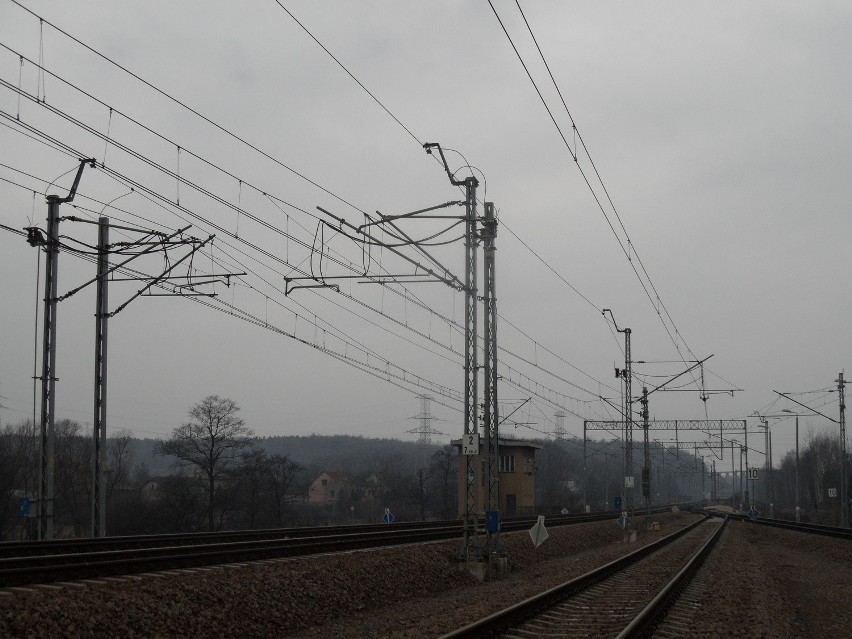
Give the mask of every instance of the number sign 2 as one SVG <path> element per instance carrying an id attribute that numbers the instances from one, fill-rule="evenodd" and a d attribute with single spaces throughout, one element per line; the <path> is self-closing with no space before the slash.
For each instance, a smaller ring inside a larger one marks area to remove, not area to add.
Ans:
<path id="1" fill-rule="evenodd" d="M 479 433 L 469 433 L 463 435 L 462 441 L 463 455 L 478 455 L 479 451 Z"/>

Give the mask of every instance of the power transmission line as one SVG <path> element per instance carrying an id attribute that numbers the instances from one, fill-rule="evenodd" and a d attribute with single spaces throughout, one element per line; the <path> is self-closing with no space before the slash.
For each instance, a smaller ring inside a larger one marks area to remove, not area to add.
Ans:
<path id="1" fill-rule="evenodd" d="M 224 172 L 230 176 L 235 179 L 239 179 L 234 175 L 226 171 Z M 238 207 L 235 209 L 238 215 L 243 211 Z M 141 126 L 142 126 L 148 130 L 151 131 L 151 129 L 149 129 L 140 123 L 136 122 Z M 302 209 L 298 209 L 298 207 L 293 207 L 296 209 L 306 213 L 307 212 Z M 141 80 L 142 79 L 137 76 L 135 76 L 135 75 L 131 73 L 131 75 L 134 75 L 136 78 Z M 110 60 L 104 56 L 100 56 L 103 57 L 109 61 L 112 62 L 112 60 Z M 87 46 L 88 45 L 82 45 L 85 46 L 91 50 L 94 51 L 94 50 Z M 106 142 L 110 142 L 111 140 L 108 139 L 108 135 L 106 140 Z M 183 181 L 179 176 L 174 176 L 176 177 L 180 180 Z M 42 68 L 40 64 L 39 66 L 41 70 L 42 69 L 43 71 L 43 66 Z M 198 156 L 195 156 L 198 157 L 203 161 L 207 162 Z M 119 68 L 121 68 L 126 71 L 127 70 L 122 68 L 124 67 L 120 67 L 118 64 Z M 151 87 L 156 89 L 156 87 L 152 87 L 154 86 L 149 84 Z M 182 105 L 180 106 L 186 106 L 182 104 L 183 103 L 177 102 Z M 196 115 L 198 115 L 203 118 L 204 117 L 199 115 L 201 114 L 197 114 L 195 111 Z M 241 185 L 243 183 L 241 179 L 240 181 Z M 587 391 L 585 392 L 589 392 L 585 389 L 582 389 Z M 51 24 L 50 26 L 55 26 Z M 68 35 L 67 33 L 64 35 Z M 72 37 L 72 39 L 76 39 Z M 80 42 L 78 41 L 77 41 L 78 43 Z M 115 64 L 114 61 L 113 64 Z M 170 97 L 172 96 L 167 96 Z M 221 167 L 216 167 L 219 168 Z M 31 11 L 30 13 L 32 13 Z M 34 13 L 33 15 L 35 15 Z M 64 31 L 63 33 L 65 33 Z M 81 42 L 80 44 L 82 44 Z M 105 104 L 104 106 L 106 106 Z M 206 119 L 205 117 L 204 119 Z M 215 124 L 214 122 L 213 124 Z M 178 146 L 177 144 L 176 146 Z M 182 148 L 181 150 L 183 150 Z M 291 204 L 290 206 L 292 206 Z M 231 235 L 233 235 L 232 233 Z"/>
<path id="2" fill-rule="evenodd" d="M 489 4 L 503 31 L 526 73 L 565 146 L 570 152 L 581 175 L 630 265 L 660 319 L 665 330 L 684 363 L 685 359 L 680 352 L 680 346 L 664 320 L 654 300 L 655 296 L 675 332 L 693 358 L 695 357 L 674 323 L 633 244 L 614 204 L 569 111 L 549 66 L 531 28 L 517 0 L 516 3 L 538 51 L 544 63 L 571 122 L 572 128 L 576 133 L 603 190 L 605 195 L 626 239 L 625 245 L 605 210 L 603 204 L 578 160 L 577 148 L 572 149 L 524 60 L 491 0 Z M 645 276 L 644 280 L 633 262 L 629 248 L 633 252 Z"/>

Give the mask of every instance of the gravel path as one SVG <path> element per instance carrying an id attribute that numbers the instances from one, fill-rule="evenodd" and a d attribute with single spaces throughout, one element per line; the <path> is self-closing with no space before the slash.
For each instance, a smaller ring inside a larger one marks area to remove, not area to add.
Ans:
<path id="1" fill-rule="evenodd" d="M 843 638 L 852 636 L 852 544 L 848 541 L 798 533 L 770 527 L 732 521 L 711 559 L 706 580 L 706 592 L 701 605 L 693 611 L 694 631 L 688 637 L 760 637 Z"/>
<path id="2" fill-rule="evenodd" d="M 535 551 L 526 532 L 503 535 L 510 557 L 510 571 L 493 582 L 481 584 L 457 567 L 458 541 L 306 558 L 262 562 L 48 587 L 0 590 L 0 637 L 332 637 L 336 639 L 388 637 L 435 637 L 584 572 L 638 547 L 619 543 L 620 531 L 612 521 L 550 529 L 550 537 Z M 852 625 L 848 611 L 852 543 L 807 536 L 804 544 L 801 535 L 735 523 L 724 541 L 730 573 L 719 577 L 718 594 L 704 611 L 722 628 L 742 627 L 743 633 L 722 636 L 847 636 Z M 682 514 L 663 516 L 663 534 L 694 520 L 694 516 Z M 748 598 L 731 586 L 750 588 Z M 753 570 L 770 565 L 769 575 Z M 820 628 L 808 635 L 802 628 Z"/>

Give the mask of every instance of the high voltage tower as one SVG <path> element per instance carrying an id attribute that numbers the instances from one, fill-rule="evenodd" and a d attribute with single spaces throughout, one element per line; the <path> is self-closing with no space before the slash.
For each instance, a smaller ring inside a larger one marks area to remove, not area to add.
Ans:
<path id="1" fill-rule="evenodd" d="M 419 426 L 405 432 L 418 434 L 418 443 L 428 445 L 432 443 L 431 439 L 432 435 L 443 435 L 445 434 L 433 428 L 432 422 L 439 419 L 431 414 L 431 403 L 434 397 L 427 394 L 421 394 L 416 396 L 420 401 L 420 410 L 419 414 L 411 418 L 419 421 Z"/>
<path id="2" fill-rule="evenodd" d="M 563 411 L 558 411 L 554 413 L 555 419 L 554 436 L 557 441 L 561 441 L 565 439 L 566 432 L 565 427 L 565 421 L 566 413 Z"/>
<path id="3" fill-rule="evenodd" d="M 55 428 L 55 413 L 57 304 L 92 284 L 96 284 L 95 335 L 94 411 L 92 441 L 91 533 L 93 537 L 106 536 L 106 492 L 105 488 L 107 409 L 107 352 L 108 320 L 137 298 L 144 295 L 214 296 L 196 291 L 196 287 L 213 282 L 224 276 L 226 282 L 232 273 L 206 276 L 203 280 L 193 279 L 189 268 L 186 275 L 172 275 L 176 268 L 214 239 L 200 240 L 182 237 L 188 226 L 170 234 L 124 226 L 112 227 L 125 231 L 144 235 L 139 241 L 109 243 L 110 218 L 101 216 L 96 223 L 71 216 L 59 217 L 60 204 L 73 202 L 85 165 L 95 166 L 95 159 L 81 159 L 73 184 L 67 196 L 47 195 L 48 213 L 46 230 L 27 226 L 27 240 L 30 245 L 42 248 L 46 255 L 42 349 L 40 446 L 37 509 L 37 539 L 46 541 L 54 538 Z M 96 277 L 60 296 L 58 292 L 58 257 L 61 249 L 81 254 L 59 238 L 59 223 L 63 221 L 93 223 L 98 226 L 98 242 L 95 248 Z M 112 311 L 108 308 L 108 283 L 120 281 L 146 282 L 142 288 Z M 156 251 L 165 254 L 166 268 L 159 276 L 147 276 L 125 266 L 132 261 Z M 188 245 L 190 251 L 173 262 L 169 257 L 169 251 Z M 153 287 L 163 288 L 168 281 L 172 288 L 165 293 L 150 293 Z M 111 254 L 127 257 L 111 267 L 109 260 Z M 116 272 L 129 275 L 123 278 L 114 277 Z"/>

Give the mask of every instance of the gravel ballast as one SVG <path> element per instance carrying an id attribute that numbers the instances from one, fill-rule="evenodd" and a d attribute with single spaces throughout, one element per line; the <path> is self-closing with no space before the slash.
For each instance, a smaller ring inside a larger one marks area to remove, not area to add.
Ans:
<path id="1" fill-rule="evenodd" d="M 53 586 L 0 591 L 0 636 L 19 637 L 336 637 L 435 637 L 581 574 L 695 520 L 695 516 L 680 514 L 661 517 L 663 531 L 633 544 L 620 544 L 621 532 L 613 521 L 551 528 L 549 538 L 536 550 L 526 532 L 502 535 L 510 560 L 510 571 L 490 583 L 479 583 L 458 565 L 459 541 L 263 562 Z M 852 546 L 847 542 L 736 523 L 722 545 L 726 576 L 720 572 L 719 597 L 709 598 L 704 612 L 729 631 L 725 636 L 840 636 L 852 626 L 847 610 L 852 590 L 849 578 Z M 828 634 L 805 632 L 818 622 Z M 747 597 L 737 589 L 747 586 L 753 590 Z M 834 618 L 821 621 L 830 609 Z"/>

